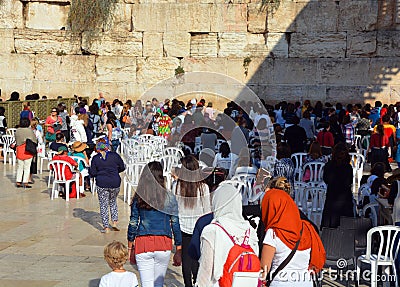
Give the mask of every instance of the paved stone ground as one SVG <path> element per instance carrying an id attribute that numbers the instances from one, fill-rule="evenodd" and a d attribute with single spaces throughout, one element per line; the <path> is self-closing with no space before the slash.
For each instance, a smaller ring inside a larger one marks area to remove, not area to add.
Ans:
<path id="1" fill-rule="evenodd" d="M 0 287 L 16 286 L 21 287 L 27 286 L 34 287 L 66 286 L 70 287 L 97 286 L 102 275 L 110 271 L 102 256 L 104 246 L 115 239 L 126 243 L 126 231 L 130 212 L 129 206 L 119 199 L 120 223 L 121 231 L 104 234 L 100 234 L 101 222 L 99 214 L 97 197 L 87 192 L 87 197 L 77 200 L 72 198 L 69 203 L 62 199 L 50 200 L 49 193 L 47 189 L 47 172 L 35 178 L 34 188 L 25 190 L 14 188 L 16 166 L 0 164 L 0 231 Z M 183 287 L 180 268 L 173 267 L 171 262 L 167 275 L 165 286 L 172 287 Z M 336 282 L 326 281 L 323 285 L 330 286 L 343 286 Z M 135 267 L 127 264 L 126 269 L 137 273 Z"/>

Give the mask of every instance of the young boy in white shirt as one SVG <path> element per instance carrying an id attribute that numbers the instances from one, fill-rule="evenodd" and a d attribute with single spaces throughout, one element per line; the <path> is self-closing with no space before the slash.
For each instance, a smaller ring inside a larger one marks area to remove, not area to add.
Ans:
<path id="1" fill-rule="evenodd" d="M 113 271 L 103 276 L 102 277 L 100 282 L 99 287 L 138 287 L 138 281 L 136 275 L 133 273 L 125 270 L 123 266 L 126 262 L 128 258 L 128 250 L 126 246 L 122 243 L 118 241 L 114 241 L 108 244 L 104 249 L 104 258 L 105 260 Z"/>

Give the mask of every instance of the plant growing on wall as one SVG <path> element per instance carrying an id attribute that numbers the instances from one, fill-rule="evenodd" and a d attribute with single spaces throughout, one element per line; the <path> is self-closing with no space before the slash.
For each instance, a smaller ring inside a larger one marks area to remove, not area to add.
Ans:
<path id="1" fill-rule="evenodd" d="M 244 73 L 247 78 L 248 73 L 248 69 L 250 62 L 251 64 L 251 59 L 250 57 L 246 57 L 243 62 L 244 72 Z"/>
<path id="2" fill-rule="evenodd" d="M 278 9 L 281 2 L 281 0 L 261 0 L 261 6 L 260 10 L 263 11 L 267 11 L 267 13 L 273 13 Z"/>
<path id="3" fill-rule="evenodd" d="M 178 76 L 182 75 L 186 72 L 185 71 L 182 66 L 178 66 L 175 70 L 175 75 Z"/>
<path id="4" fill-rule="evenodd" d="M 71 31 L 74 36 L 80 36 L 83 32 L 87 32 L 89 36 L 89 40 L 98 35 L 99 32 L 104 31 L 112 22 L 115 5 L 119 0 L 72 0 L 70 10 L 68 17 L 68 26 L 70 27 Z"/>

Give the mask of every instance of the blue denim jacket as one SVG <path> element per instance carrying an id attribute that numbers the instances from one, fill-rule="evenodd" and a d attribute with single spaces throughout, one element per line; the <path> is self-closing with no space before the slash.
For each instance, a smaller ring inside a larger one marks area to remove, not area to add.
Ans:
<path id="1" fill-rule="evenodd" d="M 166 236 L 172 239 L 172 234 L 173 232 L 175 245 L 178 246 L 182 245 L 182 239 L 178 215 L 178 209 L 177 204 L 175 199 L 173 203 L 171 208 L 174 210 L 168 210 L 169 214 L 153 209 L 149 210 L 140 208 L 138 208 L 137 203 L 137 199 L 134 200 L 131 206 L 131 212 L 130 221 L 128 227 L 128 241 L 134 241 L 137 236 L 152 235 L 159 235 Z"/>

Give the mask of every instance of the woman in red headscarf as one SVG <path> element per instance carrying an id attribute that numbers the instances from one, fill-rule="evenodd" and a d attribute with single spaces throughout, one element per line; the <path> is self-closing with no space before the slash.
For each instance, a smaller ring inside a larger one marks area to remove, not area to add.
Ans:
<path id="1" fill-rule="evenodd" d="M 265 277 L 271 281 L 270 287 L 283 286 L 297 286 L 312 287 L 313 285 L 310 274 L 313 272 L 319 272 L 325 263 L 326 257 L 324 248 L 318 234 L 309 221 L 301 220 L 299 211 L 295 203 L 288 193 L 290 190 L 290 185 L 286 178 L 281 177 L 272 181 L 271 189 L 267 191 L 263 199 L 261 207 L 262 211 L 262 220 L 266 227 L 266 234 L 263 243 L 261 262 L 261 266 Z M 286 265 L 282 264 L 291 254 L 296 247 L 298 247 L 291 259 Z M 275 278 L 271 278 L 274 274 Z"/>

